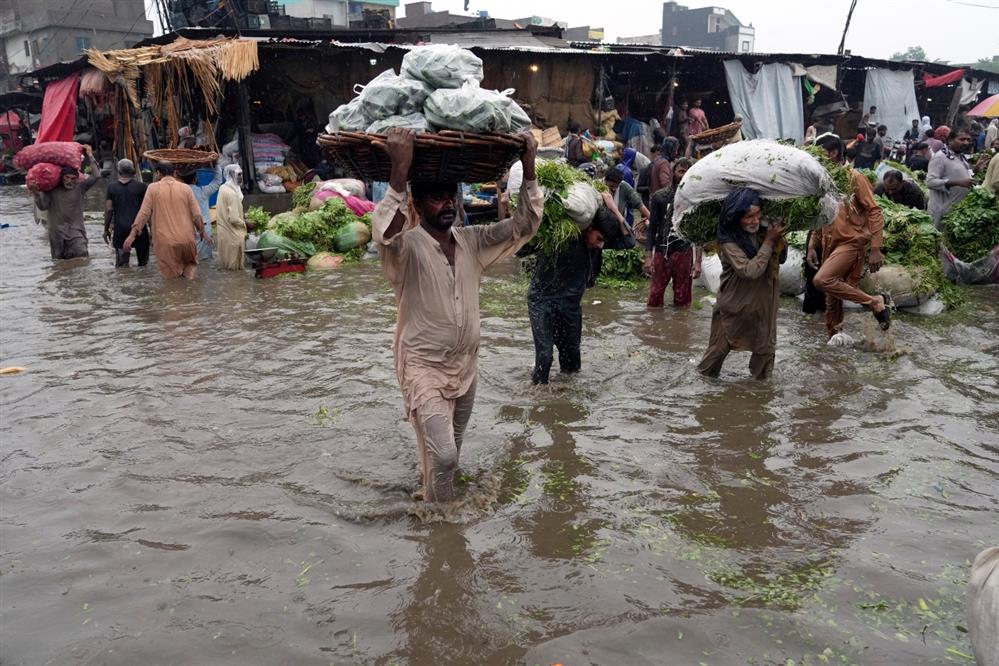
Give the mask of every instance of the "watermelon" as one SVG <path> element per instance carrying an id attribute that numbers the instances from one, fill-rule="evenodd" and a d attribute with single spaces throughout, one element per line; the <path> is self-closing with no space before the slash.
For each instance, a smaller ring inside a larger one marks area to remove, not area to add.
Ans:
<path id="1" fill-rule="evenodd" d="M 367 244 L 371 238 L 371 232 L 367 225 L 360 221 L 345 223 L 342 228 L 337 231 L 334 237 L 334 241 L 335 249 L 339 252 L 344 252 Z"/>
<path id="2" fill-rule="evenodd" d="M 322 271 L 336 269 L 344 262 L 344 257 L 340 255 L 336 255 L 328 252 L 319 252 L 311 257 L 307 263 L 307 268 L 310 272 L 315 270 Z"/>

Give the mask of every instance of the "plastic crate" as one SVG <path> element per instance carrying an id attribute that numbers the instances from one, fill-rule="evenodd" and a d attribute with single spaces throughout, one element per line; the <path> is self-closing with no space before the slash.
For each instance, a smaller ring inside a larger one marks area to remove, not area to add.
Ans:
<path id="1" fill-rule="evenodd" d="M 290 17 L 290 28 L 293 30 L 309 30 L 309 19 L 305 18 L 295 17 Z"/>
<path id="2" fill-rule="evenodd" d="M 271 29 L 280 30 L 287 30 L 291 28 L 291 17 L 284 15 L 272 15 L 269 16 Z"/>

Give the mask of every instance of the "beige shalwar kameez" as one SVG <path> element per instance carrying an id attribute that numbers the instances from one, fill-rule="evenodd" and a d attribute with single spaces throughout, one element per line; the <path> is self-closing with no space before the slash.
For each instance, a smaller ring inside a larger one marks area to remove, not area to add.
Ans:
<path id="1" fill-rule="evenodd" d="M 244 216 L 242 202 L 234 187 L 225 185 L 220 188 L 216 205 L 217 223 L 218 263 L 220 268 L 227 270 L 242 270 L 244 266 L 245 241 L 247 236 L 247 228 Z"/>
<path id="2" fill-rule="evenodd" d="M 200 207 L 190 187 L 170 176 L 149 185 L 133 226 L 133 233 L 137 237 L 148 223 L 152 224 L 153 247 L 161 275 L 167 279 L 193 275 L 198 263 L 197 249 L 193 233 L 198 227 L 197 221 L 201 219 Z"/>
<path id="3" fill-rule="evenodd" d="M 462 437 L 474 397 L 480 334 L 479 283 L 485 268 L 512 255 L 534 235 L 540 225 L 543 201 L 537 181 L 525 181 L 520 192 L 520 204 L 513 217 L 494 224 L 451 228 L 456 245 L 453 267 L 437 241 L 411 216 L 407 193 L 390 189 L 372 214 L 373 238 L 378 247 L 386 277 L 394 288 L 398 311 L 394 348 L 396 368 L 407 415 L 416 430 L 425 500 L 445 501 L 453 495 L 453 479 Z M 386 240 L 385 233 L 400 210 L 408 219 L 403 231 Z"/>
<path id="4" fill-rule="evenodd" d="M 718 377 L 724 360 L 731 351 L 752 351 L 749 368 L 755 379 L 768 379 L 773 371 L 776 346 L 776 319 L 779 303 L 779 264 L 781 251 L 766 243 L 760 244 L 756 255 L 751 259 L 736 243 L 721 243 L 718 253 L 722 263 L 721 283 L 712 317 L 709 345 L 697 370 L 706 376 Z M 759 244 L 759 236 L 752 236 L 753 241 Z"/>

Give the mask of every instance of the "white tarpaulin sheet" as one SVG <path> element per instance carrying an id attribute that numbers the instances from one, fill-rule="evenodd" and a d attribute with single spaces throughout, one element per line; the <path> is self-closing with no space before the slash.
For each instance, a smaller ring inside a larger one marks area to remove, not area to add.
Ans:
<path id="1" fill-rule="evenodd" d="M 887 136 L 895 140 L 901 140 L 912 125 L 912 120 L 921 118 L 917 105 L 912 70 L 869 69 L 867 73 L 863 109 L 869 109 L 872 105 L 877 107 L 875 118 L 876 123 L 887 125 Z"/>
<path id="2" fill-rule="evenodd" d="M 727 84 L 734 113 L 739 114 L 743 117 L 742 133 L 746 139 L 791 139 L 800 144 L 803 139 L 804 117 L 802 91 L 800 77 L 794 77 L 791 65 L 779 63 L 763 64 L 757 73 L 748 72 L 739 60 L 724 61 Z"/>

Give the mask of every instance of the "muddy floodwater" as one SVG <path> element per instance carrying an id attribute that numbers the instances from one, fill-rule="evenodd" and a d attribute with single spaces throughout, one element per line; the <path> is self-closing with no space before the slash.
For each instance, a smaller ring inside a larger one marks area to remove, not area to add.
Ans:
<path id="1" fill-rule="evenodd" d="M 823 322 L 802 318 L 792 298 L 781 303 L 776 377 L 760 384 L 747 378 L 748 354 L 733 354 L 720 380 L 704 380 L 694 371 L 709 331 L 710 307 L 648 312 L 642 290 L 591 289 L 584 300 L 583 373 L 539 391 L 529 385 L 533 354 L 523 282 L 511 262 L 483 279 L 479 393 L 462 456 L 461 501 L 440 513 L 414 503 L 415 439 L 405 420 L 392 361 L 394 299 L 375 262 L 330 272 L 264 280 L 204 267 L 196 283 L 163 282 L 154 266 L 116 271 L 96 220 L 89 226 L 91 259 L 54 264 L 21 189 L 0 191 L 0 243 L 1 365 L 26 367 L 22 374 L 0 376 L 2 664 L 896 664 L 971 663 L 963 598 L 971 560 L 999 539 L 999 289 L 975 288 L 966 307 L 937 317 L 899 316 L 894 332 L 900 357 L 824 346 Z M 847 315 L 856 332 L 870 315 Z"/>

